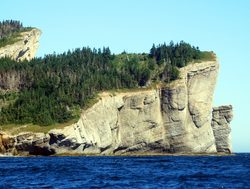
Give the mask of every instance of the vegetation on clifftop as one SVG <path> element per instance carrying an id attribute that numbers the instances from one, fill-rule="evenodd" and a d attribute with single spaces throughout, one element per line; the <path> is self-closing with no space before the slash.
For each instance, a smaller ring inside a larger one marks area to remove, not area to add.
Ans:
<path id="1" fill-rule="evenodd" d="M 75 118 L 80 115 L 80 109 L 86 107 L 95 100 L 97 93 L 104 90 L 113 90 L 127 88 L 129 89 L 148 86 L 153 81 L 169 82 L 178 78 L 179 73 L 178 68 L 185 66 L 190 62 L 206 59 L 214 59 L 213 53 L 203 52 L 187 43 L 182 41 L 176 44 L 172 42 L 168 45 L 165 44 L 152 47 L 149 54 L 132 54 L 124 52 L 117 55 L 112 54 L 109 48 L 97 49 L 84 48 L 66 52 L 62 54 L 56 54 L 48 55 L 43 58 L 35 58 L 29 62 L 25 61 L 17 64 L 16 62 L 7 58 L 0 59 L 0 75 L 11 73 L 19 74 L 22 80 L 19 88 L 19 92 L 14 95 L 6 94 L 0 94 L 0 101 L 5 105 L 0 108 L 0 124 L 8 124 L 13 123 L 18 124 L 31 123 L 41 125 L 48 125 L 65 122 Z M 1 84 L 0 88 L 5 89 L 4 84 Z"/>
<path id="2" fill-rule="evenodd" d="M 0 48 L 5 46 L 8 45 L 14 44 L 15 42 L 19 41 L 20 35 L 21 32 L 28 31 L 32 29 L 31 27 L 23 27 L 23 24 L 19 21 L 11 20 L 8 20 L 0 22 Z"/>

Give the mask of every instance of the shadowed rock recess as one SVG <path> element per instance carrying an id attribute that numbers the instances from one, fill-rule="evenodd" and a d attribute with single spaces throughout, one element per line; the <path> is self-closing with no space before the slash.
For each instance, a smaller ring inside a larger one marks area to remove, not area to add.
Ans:
<path id="1" fill-rule="evenodd" d="M 137 92 L 115 93 L 104 93 L 100 94 L 100 100 L 90 108 L 82 112 L 78 122 L 62 129 L 56 129 L 50 130 L 47 134 L 41 133 L 20 133 L 14 136 L 10 136 L 4 132 L 0 132 L 0 153 L 6 154 L 23 155 L 42 155 L 65 154 L 83 154 L 87 155 L 91 154 L 110 155 L 134 154 L 201 153 L 215 153 L 219 152 L 232 153 L 230 134 L 231 130 L 229 124 L 232 119 L 232 106 L 223 106 L 216 108 L 212 108 L 213 95 L 219 68 L 217 61 L 206 61 L 208 62 L 194 63 L 180 69 L 180 78 L 172 82 L 166 87 L 158 89 L 142 90 Z"/>

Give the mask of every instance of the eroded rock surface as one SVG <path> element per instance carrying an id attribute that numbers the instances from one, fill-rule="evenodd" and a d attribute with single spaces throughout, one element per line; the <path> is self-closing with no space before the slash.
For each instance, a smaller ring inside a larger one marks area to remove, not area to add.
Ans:
<path id="1" fill-rule="evenodd" d="M 174 82 L 166 89 L 162 89 L 161 102 L 164 125 L 166 131 L 166 137 L 170 144 L 170 151 L 175 152 L 216 152 L 213 132 L 211 126 L 211 115 L 213 95 L 216 83 L 219 66 L 217 62 L 204 62 L 202 63 L 192 64 L 181 69 L 181 79 Z"/>
<path id="2" fill-rule="evenodd" d="M 202 153 L 231 152 L 230 131 L 229 124 L 232 118 L 232 106 L 223 106 L 218 108 L 214 108 L 212 113 L 212 106 L 213 94 L 216 82 L 219 66 L 216 61 L 210 61 L 201 63 L 191 64 L 181 69 L 181 78 L 173 82 L 167 87 L 159 89 L 143 90 L 137 92 L 117 93 L 118 94 L 104 93 L 100 94 L 99 101 L 93 106 L 82 113 L 78 122 L 63 129 L 56 129 L 52 130 L 47 134 L 24 133 L 14 137 L 14 151 L 18 154 L 45 155 L 70 153 L 75 154 L 101 154 L 105 155 L 114 154 L 169 153 Z"/>
<path id="3" fill-rule="evenodd" d="M 21 35 L 16 43 L 0 48 L 0 58 L 5 57 L 9 57 L 15 61 L 30 60 L 34 57 L 36 52 L 39 45 L 39 38 L 41 34 L 41 31 L 37 29 L 32 29 L 32 30 L 24 32 L 21 33 Z M 4 92 L 9 91 L 17 91 L 23 88 L 30 86 L 32 82 L 33 76 L 24 71 L 12 70 L 10 70 L 7 72 L 3 70 L 1 71 L 0 72 L 0 92 L 6 93 Z"/>
<path id="4" fill-rule="evenodd" d="M 2 47 L 0 49 L 0 58 L 5 57 L 9 57 L 14 60 L 16 61 L 20 61 L 25 60 L 25 59 L 30 60 L 33 58 L 34 58 L 36 52 L 39 46 L 39 38 L 41 34 L 41 31 L 37 29 L 33 29 L 29 31 L 22 32 L 21 35 L 16 43 Z"/>
<path id="5" fill-rule="evenodd" d="M 226 106 L 222 106 L 213 108 L 212 119 L 212 126 L 215 138 L 216 147 L 218 152 L 226 152 L 230 153 L 232 152 L 231 137 L 231 133 L 230 122 L 231 122 L 233 117 L 233 113 L 232 106 L 230 105 Z"/>
<path id="6" fill-rule="evenodd" d="M 82 113 L 80 120 L 77 123 L 62 130 L 54 130 L 50 131 L 50 135 L 55 139 L 52 144 L 59 153 L 62 152 L 68 151 L 79 153 L 93 154 L 100 153 L 104 154 L 123 153 L 137 151 L 143 152 L 146 151 L 163 151 L 168 145 L 167 141 L 163 141 L 163 135 L 164 129 L 162 123 L 160 105 L 159 90 L 152 90 L 152 91 L 118 94 L 114 96 L 107 94 L 103 94 L 102 98 L 93 107 Z"/>
<path id="7" fill-rule="evenodd" d="M 15 142 L 13 138 L 7 134 L 3 132 L 0 132 L 0 153 L 3 154 L 13 154 L 14 152 L 13 150 L 14 146 L 14 142 Z"/>
<path id="8" fill-rule="evenodd" d="M 52 130 L 49 135 L 54 137 L 52 144 L 56 150 L 56 153 L 63 153 L 67 152 L 89 154 L 112 154 L 135 153 L 143 153 L 154 152 L 159 153 L 163 152 L 194 153 L 212 153 L 217 152 L 213 130 L 211 126 L 211 116 L 213 95 L 219 66 L 216 61 L 193 64 L 181 69 L 181 79 L 174 82 L 168 87 L 161 89 L 118 94 L 114 95 L 108 94 L 102 94 L 98 103 L 88 110 L 83 112 L 80 119 L 77 123 L 62 130 Z"/>
<path id="9" fill-rule="evenodd" d="M 0 153 L 10 155 L 10 154 L 15 155 L 42 155 L 44 156 L 51 155 L 55 154 L 55 150 L 49 145 L 49 139 L 50 139 L 49 135 L 48 135 L 41 133 L 33 133 L 29 132 L 25 133 L 21 133 L 17 135 L 13 136 L 11 136 L 5 133 L 1 132 L 0 135 Z"/>

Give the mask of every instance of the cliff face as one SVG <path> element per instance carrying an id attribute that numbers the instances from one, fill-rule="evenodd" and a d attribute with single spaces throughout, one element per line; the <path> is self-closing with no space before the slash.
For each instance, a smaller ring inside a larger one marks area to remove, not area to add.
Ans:
<path id="1" fill-rule="evenodd" d="M 0 58 L 5 57 L 9 57 L 14 60 L 16 61 L 20 61 L 25 60 L 25 59 L 30 60 L 34 57 L 37 50 L 39 46 L 39 38 L 41 34 L 41 31 L 37 29 L 32 29 L 32 30 L 20 33 L 19 41 L 13 44 L 0 48 Z M 18 71 L 12 70 L 14 71 L 2 72 L 0 70 L 0 92 L 3 91 L 17 91 L 26 86 L 30 86 L 32 79 L 26 79 L 32 77 L 25 72 Z"/>
<path id="2" fill-rule="evenodd" d="M 171 146 L 171 151 L 178 152 L 216 152 L 213 133 L 211 126 L 211 115 L 213 95 L 219 66 L 216 62 L 203 62 L 205 63 L 192 64 L 180 70 L 182 79 L 178 80 L 167 90 L 163 90 L 162 95 L 162 109 L 164 124 L 167 131 L 167 138 L 169 139 Z"/>
<path id="3" fill-rule="evenodd" d="M 215 138 L 216 146 L 218 152 L 224 152 L 231 153 L 232 151 L 231 138 L 231 134 L 230 136 L 231 130 L 230 125 L 229 125 L 232 120 L 233 116 L 232 106 L 230 105 L 228 106 L 222 106 L 213 108 L 212 117 L 212 126 Z"/>
<path id="4" fill-rule="evenodd" d="M 173 83 L 168 87 L 159 90 L 143 91 L 135 93 L 130 93 L 118 94 L 115 96 L 103 96 L 99 102 L 87 111 L 82 113 L 80 120 L 75 125 L 68 127 L 63 130 L 55 130 L 50 132 L 50 136 L 56 138 L 61 134 L 61 141 L 55 140 L 52 144 L 60 151 L 60 147 L 67 141 L 72 141 L 79 146 L 67 149 L 68 150 L 76 150 L 81 153 L 117 153 L 150 152 L 181 152 L 185 153 L 216 152 L 215 140 L 211 124 L 211 115 L 213 95 L 218 70 L 218 66 L 217 62 L 203 62 L 205 63 L 193 64 L 181 69 L 181 78 Z"/>
<path id="5" fill-rule="evenodd" d="M 63 150 L 72 151 L 76 150 L 80 153 L 99 153 L 108 154 L 112 153 L 139 152 L 151 151 L 152 152 L 164 151 L 168 149 L 169 143 L 164 137 L 164 129 L 162 120 L 161 111 L 159 91 L 155 90 L 133 93 L 118 94 L 115 96 L 103 95 L 101 100 L 91 108 L 82 114 L 80 120 L 75 124 L 73 126 L 67 127 L 63 130 L 52 130 L 49 135 L 53 138 L 60 138 L 57 136 L 61 136 L 61 140 L 55 140 L 50 144 L 61 152 L 60 146 L 64 146 Z M 69 143 L 75 143 L 75 146 L 67 146 Z"/>
<path id="6" fill-rule="evenodd" d="M 82 113 L 78 122 L 63 129 L 58 129 L 52 130 L 47 134 L 22 133 L 13 137 L 15 152 L 19 154 L 23 154 L 47 155 L 55 153 L 106 154 L 161 153 L 207 153 L 224 152 L 231 153 L 230 128 L 228 125 L 232 118 L 232 106 L 223 106 L 218 108 L 214 108 L 212 113 L 212 106 L 213 94 L 219 67 L 219 64 L 215 61 L 201 63 L 191 64 L 181 69 L 181 78 L 173 82 L 165 88 L 152 90 L 144 90 L 137 92 L 120 93 L 114 94 L 106 93 L 102 93 L 98 102 L 92 107 Z"/>
<path id="7" fill-rule="evenodd" d="M 31 29 L 33 30 L 22 32 L 20 35 L 19 39 L 16 43 L 0 48 L 0 58 L 5 57 L 9 57 L 14 60 L 19 61 L 26 60 L 24 59 L 30 60 L 34 57 L 39 45 L 39 38 L 41 34 L 41 31 L 37 29 Z"/>

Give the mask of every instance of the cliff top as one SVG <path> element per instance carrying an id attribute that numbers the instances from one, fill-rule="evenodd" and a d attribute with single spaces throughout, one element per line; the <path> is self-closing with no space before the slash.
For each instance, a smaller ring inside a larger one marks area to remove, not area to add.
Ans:
<path id="1" fill-rule="evenodd" d="M 191 69 L 198 69 L 197 65 L 193 62 L 203 62 L 209 60 L 214 60 L 215 56 L 213 52 L 200 51 L 198 47 L 195 47 L 183 41 L 175 44 L 171 41 L 168 45 L 164 43 L 157 46 L 153 45 L 149 53 L 130 53 L 112 54 L 108 46 L 101 49 L 91 49 L 88 47 L 80 48 L 61 54 L 57 54 L 47 55 L 43 58 L 34 58 L 37 49 L 39 44 L 38 40 L 41 34 L 40 30 L 33 28 L 19 33 L 18 41 L 10 45 L 0 48 L 0 91 L 4 91 L 0 96 L 0 110 L 1 108 L 0 122 L 4 124 L 14 123 L 19 124 L 31 123 L 41 125 L 48 125 L 66 122 L 79 116 L 80 109 L 85 109 L 93 105 L 98 100 L 96 95 L 102 91 L 115 90 L 129 90 L 133 89 L 142 90 L 146 88 L 162 87 L 161 84 L 169 84 L 182 77 L 183 70 Z M 21 31 L 22 27 L 16 23 L 12 23 L 13 27 Z M 6 56 L 12 58 L 1 58 Z M 16 65 L 16 61 L 21 62 Z M 17 31 L 13 30 L 13 34 Z"/>
<path id="2" fill-rule="evenodd" d="M 18 31 L 16 31 L 7 36 L 0 38 L 0 48 L 4 47 L 8 45 L 11 45 L 21 40 L 22 40 L 22 39 L 24 35 L 24 33 L 29 32 L 34 29 L 37 30 L 38 30 L 37 28 L 33 28 L 29 27 L 30 28 L 24 28 Z"/>
<path id="3" fill-rule="evenodd" d="M 41 32 L 39 29 L 30 27 L 24 27 L 26 28 L 21 28 L 17 30 L 12 31 L 9 35 L 3 35 L 0 39 L 0 58 L 7 57 L 8 57 L 16 61 L 30 60 L 33 59 L 38 48 L 39 44 L 39 38 L 41 34 Z"/>

